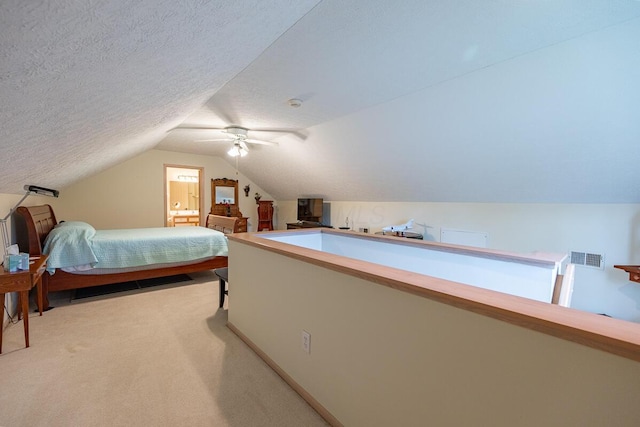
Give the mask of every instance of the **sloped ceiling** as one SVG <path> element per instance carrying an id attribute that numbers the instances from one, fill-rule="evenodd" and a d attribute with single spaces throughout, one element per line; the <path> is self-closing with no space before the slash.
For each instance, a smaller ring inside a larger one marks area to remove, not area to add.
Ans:
<path id="1" fill-rule="evenodd" d="M 278 141 L 279 147 L 251 145 L 249 155 L 239 161 L 240 170 L 280 201 L 313 194 L 331 200 L 392 201 L 638 203 L 640 175 L 633 154 L 640 140 L 640 2 L 633 0 L 480 1 L 400 1 L 366 0 L 195 2 L 144 1 L 125 6 L 117 0 L 92 4 L 58 0 L 0 4 L 0 163 L 0 192 L 19 192 L 25 183 L 61 188 L 151 148 L 219 156 L 234 162 L 225 155 L 231 143 L 198 141 L 224 136 L 219 131 L 174 129 L 181 126 L 221 127 L 237 125 L 253 129 L 289 129 L 296 133 L 252 132 L 250 136 Z M 291 108 L 286 101 L 293 97 L 303 101 L 301 108 Z"/>

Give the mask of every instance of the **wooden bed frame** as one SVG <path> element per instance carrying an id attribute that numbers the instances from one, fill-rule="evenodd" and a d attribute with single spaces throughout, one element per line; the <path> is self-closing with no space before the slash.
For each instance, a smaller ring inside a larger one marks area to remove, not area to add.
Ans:
<path id="1" fill-rule="evenodd" d="M 160 277 L 221 268 L 228 266 L 228 257 L 219 256 L 193 264 L 108 274 L 74 274 L 65 272 L 59 269 L 51 276 L 47 271 L 42 277 L 43 309 L 49 308 L 48 292 L 66 290 Z M 16 210 L 17 215 L 14 220 L 16 227 L 18 242 L 21 251 L 28 251 L 31 256 L 41 255 L 44 241 L 49 233 L 57 223 L 56 217 L 50 205 L 42 205 L 27 207 L 20 206 Z M 212 229 L 215 222 L 215 217 L 212 221 Z"/>
<path id="2" fill-rule="evenodd" d="M 228 234 L 237 233 L 239 225 L 237 217 L 230 217 L 208 214 L 206 221 L 206 227 Z"/>

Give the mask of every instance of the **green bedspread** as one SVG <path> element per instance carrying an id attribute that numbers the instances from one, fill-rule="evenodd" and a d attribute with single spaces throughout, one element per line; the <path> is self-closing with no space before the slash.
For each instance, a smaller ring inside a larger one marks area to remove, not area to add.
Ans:
<path id="1" fill-rule="evenodd" d="M 95 268 L 122 268 L 144 266 L 144 265 L 183 262 L 217 256 L 228 256 L 227 238 L 222 233 L 203 227 L 174 227 L 108 230 L 95 230 L 91 225 L 81 222 L 65 222 L 56 226 L 46 239 L 43 252 L 49 255 L 46 269 L 52 273 L 58 268 L 90 265 Z"/>

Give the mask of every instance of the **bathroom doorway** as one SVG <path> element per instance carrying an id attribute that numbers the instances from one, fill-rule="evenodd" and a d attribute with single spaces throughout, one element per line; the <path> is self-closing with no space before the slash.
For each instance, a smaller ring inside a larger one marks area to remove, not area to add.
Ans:
<path id="1" fill-rule="evenodd" d="M 204 168 L 181 165 L 170 165 L 164 164 L 165 202 L 165 227 L 188 226 L 195 226 L 204 225 L 203 217 L 204 187 L 203 178 Z"/>

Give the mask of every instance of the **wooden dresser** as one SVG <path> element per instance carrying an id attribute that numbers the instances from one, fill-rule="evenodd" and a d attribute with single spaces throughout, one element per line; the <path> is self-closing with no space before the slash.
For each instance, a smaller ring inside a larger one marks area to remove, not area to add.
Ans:
<path id="1" fill-rule="evenodd" d="M 248 232 L 248 217 L 244 217 L 239 209 L 238 200 L 238 181 L 225 178 L 211 179 L 211 195 L 212 199 L 210 213 L 217 216 L 237 218 L 234 232 Z"/>

